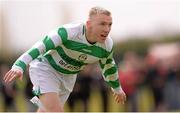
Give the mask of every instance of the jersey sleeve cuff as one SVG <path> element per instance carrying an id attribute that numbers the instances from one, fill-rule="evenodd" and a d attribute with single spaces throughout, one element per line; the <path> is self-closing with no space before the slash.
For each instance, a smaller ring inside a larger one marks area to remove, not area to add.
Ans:
<path id="1" fill-rule="evenodd" d="M 21 67 L 14 65 L 12 67 L 13 70 L 17 70 L 21 72 L 22 73 L 23 73 L 23 69 Z"/>
<path id="2" fill-rule="evenodd" d="M 111 88 L 111 89 L 114 93 L 119 94 L 123 91 L 121 87 L 117 87 L 119 88 Z"/>

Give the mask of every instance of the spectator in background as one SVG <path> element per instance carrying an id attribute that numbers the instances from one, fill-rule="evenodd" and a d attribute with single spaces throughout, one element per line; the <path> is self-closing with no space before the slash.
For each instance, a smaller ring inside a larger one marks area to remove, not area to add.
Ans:
<path id="1" fill-rule="evenodd" d="M 153 94 L 155 107 L 153 111 L 163 111 L 165 110 L 164 99 L 164 94 L 163 92 L 166 81 L 168 77 L 168 72 L 164 65 L 162 61 L 157 59 L 150 55 L 147 55 L 146 59 L 147 69 L 146 82 L 148 87 L 149 87 Z"/>
<path id="2" fill-rule="evenodd" d="M 140 69 L 141 63 L 141 62 L 138 55 L 135 53 L 131 51 L 129 51 L 125 53 L 123 58 L 123 62 L 120 64 L 119 73 L 120 82 L 121 82 L 123 90 L 124 90 L 127 95 L 127 103 L 125 107 L 126 109 L 126 111 L 137 111 L 137 95 L 136 97 L 137 89 L 138 85 L 141 79 L 139 79 L 141 75 Z"/>
<path id="3" fill-rule="evenodd" d="M 4 112 L 17 111 L 16 107 L 15 102 L 16 88 L 14 83 L 9 84 L 5 84 L 2 80 L 3 75 L 7 72 L 8 72 L 9 68 L 7 64 L 3 63 L 1 64 L 0 65 L 0 76 L 1 80 L 0 78 L 1 82 L 0 80 L 1 84 L 1 92 L 3 97 L 2 97 L 4 100 Z"/>
<path id="4" fill-rule="evenodd" d="M 104 112 L 108 112 L 109 100 L 108 102 L 109 98 L 108 99 L 109 95 L 108 91 L 110 90 L 107 84 L 108 83 L 105 83 L 102 76 L 101 75 L 101 71 L 98 67 L 97 65 L 92 66 L 94 67 L 93 72 L 92 70 L 93 77 L 92 75 L 93 79 L 93 83 L 94 81 L 93 87 L 99 88 L 97 89 L 100 91 L 102 106 L 102 111 Z"/>
<path id="5" fill-rule="evenodd" d="M 72 112 L 74 111 L 74 107 L 76 103 L 78 100 L 82 101 L 82 110 L 83 112 L 87 112 L 88 110 L 88 103 L 90 98 L 91 86 L 92 81 L 91 70 L 91 66 L 87 66 L 83 71 L 79 73 L 79 77 L 78 75 L 77 78 L 73 91 L 70 95 L 68 100 L 68 104 L 70 108 L 71 113 Z"/>
<path id="6" fill-rule="evenodd" d="M 179 111 L 180 109 L 180 59 L 179 61 L 180 55 L 180 51 L 173 59 L 173 64 L 171 68 L 173 69 L 170 69 L 174 72 L 171 72 L 169 76 L 170 80 L 168 82 L 165 86 L 164 91 L 164 97 L 166 106 L 168 111 Z"/>
<path id="7" fill-rule="evenodd" d="M 37 108 L 37 106 L 34 106 L 33 103 L 32 103 L 29 101 L 34 95 L 32 91 L 33 87 L 32 83 L 31 82 L 29 77 L 29 73 L 27 69 L 25 72 L 26 78 L 26 83 L 25 94 L 26 98 L 25 101 L 26 99 L 27 108 L 29 112 L 35 112 Z"/>

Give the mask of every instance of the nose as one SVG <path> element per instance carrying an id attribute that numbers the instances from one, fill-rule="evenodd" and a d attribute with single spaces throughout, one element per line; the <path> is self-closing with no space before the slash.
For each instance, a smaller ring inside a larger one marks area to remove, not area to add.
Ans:
<path id="1" fill-rule="evenodd" d="M 111 27 L 107 25 L 105 26 L 104 27 L 104 32 L 109 33 L 111 29 Z"/>

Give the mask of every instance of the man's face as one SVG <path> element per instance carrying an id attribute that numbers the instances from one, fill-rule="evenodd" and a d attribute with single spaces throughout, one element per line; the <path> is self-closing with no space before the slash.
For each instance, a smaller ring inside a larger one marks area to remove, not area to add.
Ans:
<path id="1" fill-rule="evenodd" d="M 89 28 L 94 39 L 95 37 L 96 41 L 96 42 L 103 43 L 104 43 L 111 29 L 112 22 L 112 18 L 113 17 L 102 14 L 97 14 L 99 15 L 94 15 L 90 20 Z"/>

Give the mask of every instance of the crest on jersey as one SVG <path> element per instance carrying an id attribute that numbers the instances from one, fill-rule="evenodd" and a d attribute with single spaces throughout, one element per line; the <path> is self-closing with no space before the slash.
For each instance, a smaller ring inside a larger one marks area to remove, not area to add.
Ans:
<path id="1" fill-rule="evenodd" d="M 78 60 L 83 61 L 85 61 L 87 59 L 87 55 L 85 54 L 81 54 L 78 58 Z"/>

